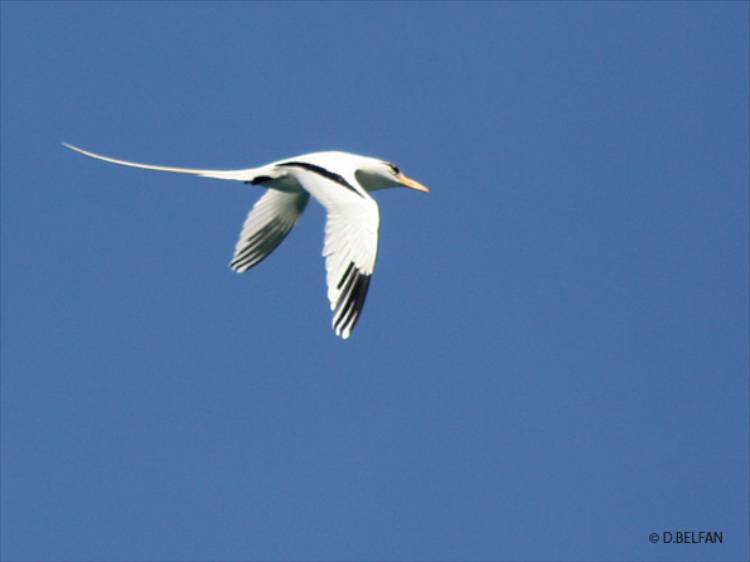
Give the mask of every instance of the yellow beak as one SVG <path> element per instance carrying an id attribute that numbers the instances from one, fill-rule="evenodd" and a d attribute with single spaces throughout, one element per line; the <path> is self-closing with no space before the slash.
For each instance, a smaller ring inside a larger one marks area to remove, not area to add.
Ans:
<path id="1" fill-rule="evenodd" d="M 399 174 L 398 177 L 399 182 L 406 187 L 407 187 L 423 192 L 430 192 L 430 189 L 425 186 L 419 182 L 406 176 L 402 174 Z"/>

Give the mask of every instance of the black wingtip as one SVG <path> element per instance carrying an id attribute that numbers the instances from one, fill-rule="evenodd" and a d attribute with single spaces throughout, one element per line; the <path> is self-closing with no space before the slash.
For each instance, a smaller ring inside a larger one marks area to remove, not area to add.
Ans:
<path id="1" fill-rule="evenodd" d="M 362 273 L 352 261 L 346 271 L 338 285 L 339 289 L 344 286 L 336 308 L 333 326 L 336 334 L 346 338 L 349 335 L 356 325 L 361 315 L 369 288 L 371 275 Z"/>

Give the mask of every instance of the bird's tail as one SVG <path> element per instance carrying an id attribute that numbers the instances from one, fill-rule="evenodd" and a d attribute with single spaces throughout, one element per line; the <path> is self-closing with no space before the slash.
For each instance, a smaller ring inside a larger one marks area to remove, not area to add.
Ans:
<path id="1" fill-rule="evenodd" d="M 258 170 L 254 168 L 234 170 L 215 170 L 197 169 L 155 165 L 123 160 L 110 157 L 88 151 L 65 142 L 62 142 L 63 146 L 87 156 L 120 165 L 151 170 L 163 171 L 195 175 L 203 177 L 227 180 L 244 181 L 246 182 L 251 181 L 257 176 Z"/>

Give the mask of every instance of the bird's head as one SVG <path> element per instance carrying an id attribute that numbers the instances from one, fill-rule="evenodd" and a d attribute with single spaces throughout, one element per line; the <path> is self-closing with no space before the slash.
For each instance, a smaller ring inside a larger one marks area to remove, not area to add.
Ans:
<path id="1" fill-rule="evenodd" d="M 423 192 L 430 192 L 429 188 L 417 181 L 406 176 L 395 164 L 382 160 L 371 158 L 358 167 L 355 173 L 358 181 L 366 190 L 370 191 L 392 187 L 405 187 Z"/>

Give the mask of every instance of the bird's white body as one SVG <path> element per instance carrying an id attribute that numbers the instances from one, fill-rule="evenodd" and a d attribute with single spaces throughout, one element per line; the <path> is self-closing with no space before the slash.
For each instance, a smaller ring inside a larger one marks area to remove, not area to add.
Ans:
<path id="1" fill-rule="evenodd" d="M 300 218 L 311 196 L 327 209 L 327 220 L 323 255 L 326 259 L 328 297 L 334 314 L 332 324 L 335 333 L 345 339 L 349 336 L 361 313 L 377 257 L 379 213 L 376 203 L 368 193 L 378 189 L 401 186 L 428 192 L 426 187 L 403 175 L 394 165 L 379 159 L 338 151 L 317 152 L 277 161 L 259 167 L 234 170 L 210 170 L 151 165 L 107 157 L 64 143 L 67 147 L 88 156 L 116 164 L 145 169 L 197 175 L 203 177 L 239 181 L 268 188 L 266 192 L 255 204 L 245 220 L 230 266 L 237 272 L 243 272 L 259 263 L 279 245 Z"/>

